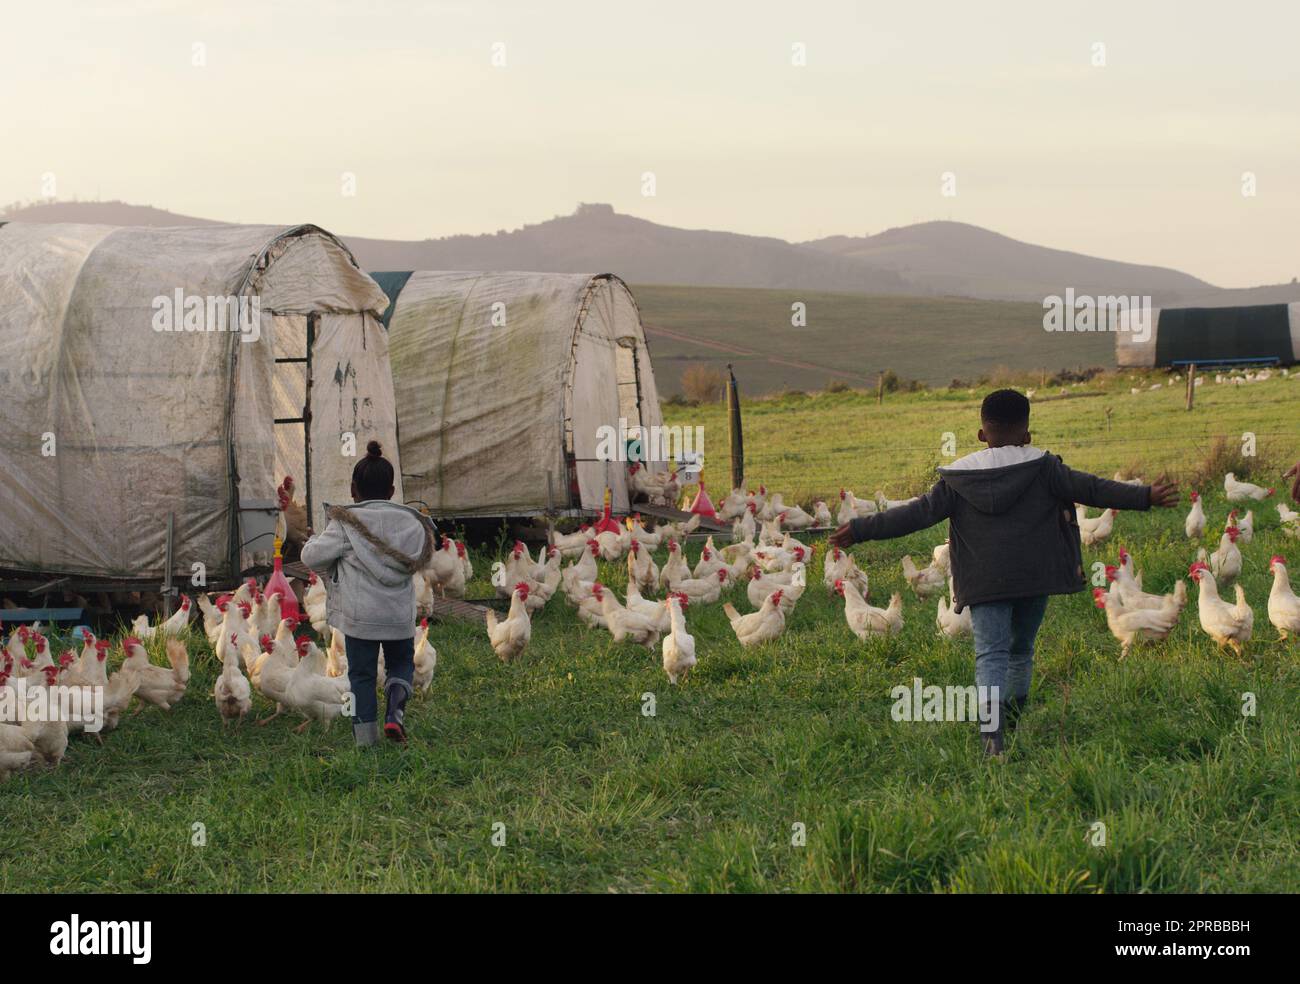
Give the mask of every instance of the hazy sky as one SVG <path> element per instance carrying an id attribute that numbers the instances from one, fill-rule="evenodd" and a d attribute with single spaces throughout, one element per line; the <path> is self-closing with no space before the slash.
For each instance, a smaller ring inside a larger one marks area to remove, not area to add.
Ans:
<path id="1" fill-rule="evenodd" d="M 413 238 L 517 228 L 595 201 L 661 223 L 803 239 L 838 233 L 858 235 L 936 217 L 977 223 L 1020 239 L 1122 260 L 1171 265 L 1226 287 L 1278 282 L 1300 274 L 1300 4 L 1197 2 L 968 3 L 730 2 L 418 2 L 407 0 L 280 2 L 133 0 L 59 3 L 6 5 L 0 44 L 0 202 L 42 197 L 42 175 L 53 174 L 58 197 L 119 199 L 232 222 L 317 222 L 339 234 Z M 956 175 L 956 197 L 940 196 L 943 172 Z M 1255 174 L 1257 195 L 1243 197 L 1243 171 Z M 643 197 L 641 175 L 655 174 L 656 196 Z M 794 44 L 805 45 L 806 66 L 791 65 Z M 355 174 L 356 195 L 344 196 L 343 172 Z M 1104 43 L 1105 67 L 1092 66 L 1096 42 Z M 496 43 L 504 43 L 505 67 L 493 66 Z"/>

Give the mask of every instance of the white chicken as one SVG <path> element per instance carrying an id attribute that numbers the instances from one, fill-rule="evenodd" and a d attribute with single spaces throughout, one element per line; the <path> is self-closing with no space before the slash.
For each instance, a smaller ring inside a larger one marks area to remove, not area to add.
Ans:
<path id="1" fill-rule="evenodd" d="M 804 530 L 814 525 L 814 517 L 796 504 L 788 505 L 782 502 L 779 493 L 774 493 L 771 500 L 775 521 L 782 527 L 795 530 Z"/>
<path id="2" fill-rule="evenodd" d="M 946 588 L 947 577 L 945 572 L 933 564 L 922 569 L 918 569 L 910 555 L 906 555 L 902 558 L 901 565 L 905 579 L 916 595 L 921 598 L 926 598 L 943 593 Z"/>
<path id="3" fill-rule="evenodd" d="M 180 606 L 169 618 L 157 625 L 150 625 L 147 614 L 140 614 L 131 625 L 132 634 L 145 641 L 151 640 L 160 632 L 166 637 L 170 638 L 178 636 L 185 631 L 192 613 L 192 601 L 187 595 L 181 595 Z"/>
<path id="4" fill-rule="evenodd" d="M 773 575 L 765 575 L 757 568 L 753 569 L 747 585 L 747 597 L 752 607 L 758 608 L 767 597 L 775 592 L 781 592 L 781 609 L 787 617 L 793 610 L 797 601 L 801 597 L 806 586 L 806 572 L 803 563 L 796 563 L 790 572 Z"/>
<path id="5" fill-rule="evenodd" d="M 1189 574 L 1199 586 L 1198 610 L 1201 627 L 1220 647 L 1229 646 L 1239 655 L 1243 654 L 1244 644 L 1250 640 L 1253 629 L 1253 611 L 1248 605 L 1241 584 L 1235 586 L 1236 604 L 1230 605 L 1221 599 L 1216 582 L 1210 569 L 1204 564 L 1198 562 L 1189 567 Z"/>
<path id="6" fill-rule="evenodd" d="M 828 549 L 823 566 L 823 581 L 829 593 L 836 593 L 835 583 L 840 580 L 852 581 L 857 587 L 860 595 L 865 598 L 869 592 L 868 575 L 859 568 L 851 555 L 832 544 Z"/>
<path id="7" fill-rule="evenodd" d="M 661 634 L 657 616 L 650 616 L 630 609 L 620 604 L 609 589 L 597 582 L 592 589 L 593 596 L 600 605 L 605 627 L 617 644 L 627 640 L 653 649 L 659 641 Z"/>
<path id="8" fill-rule="evenodd" d="M 728 522 L 740 518 L 747 508 L 747 500 L 744 491 L 734 487 L 715 509 L 718 519 L 723 522 Z"/>
<path id="9" fill-rule="evenodd" d="M 304 603 L 303 607 L 315 632 L 324 637 L 327 626 L 327 591 L 324 581 L 314 572 L 309 572 L 308 586 L 304 594 Z"/>
<path id="10" fill-rule="evenodd" d="M 624 529 L 618 532 L 607 530 L 598 534 L 595 538 L 599 546 L 600 556 L 607 561 L 615 562 L 621 559 L 630 547 L 631 539 L 630 531 Z"/>
<path id="11" fill-rule="evenodd" d="M 1083 546 L 1092 546 L 1107 539 L 1112 534 L 1117 509 L 1106 509 L 1097 517 L 1091 518 L 1087 517 L 1087 507 L 1081 504 L 1076 504 L 1076 514 L 1080 531 L 1080 538 Z"/>
<path id="12" fill-rule="evenodd" d="M 946 541 L 936 546 L 932 552 L 932 562 L 931 566 L 941 571 L 946 578 L 950 576 L 951 572 L 950 547 L 950 542 Z"/>
<path id="13" fill-rule="evenodd" d="M 860 640 L 865 641 L 872 636 L 887 636 L 896 634 L 902 630 L 904 623 L 902 612 L 902 596 L 896 592 L 891 596 L 889 606 L 883 609 L 869 605 L 859 593 L 855 585 L 848 581 L 840 580 L 835 585 L 836 591 L 845 598 L 845 619 L 851 630 Z"/>
<path id="14" fill-rule="evenodd" d="M 19 726 L 8 723 L 0 723 L 0 782 L 7 780 L 11 775 L 31 767 L 33 761 L 36 757 L 36 748 Z M 0 671 L 0 691 L 4 688 L 8 675 Z"/>
<path id="15" fill-rule="evenodd" d="M 305 720 L 294 731 L 298 734 L 305 732 L 314 721 L 320 722 L 327 731 L 333 721 L 342 715 L 349 688 L 348 679 L 327 676 L 325 654 L 313 641 L 307 640 L 304 654 L 290 673 L 282 702 L 287 708 L 303 716 Z"/>
<path id="16" fill-rule="evenodd" d="M 66 753 L 69 739 L 69 722 L 61 715 L 55 714 L 48 717 L 42 714 L 37 720 L 29 717 L 20 724 L 21 731 L 32 743 L 35 753 L 33 764 L 37 761 L 51 768 L 57 768 Z M 32 694 L 42 691 L 49 691 L 58 684 L 60 672 L 58 666 L 48 665 L 43 668 L 42 678 L 38 681 L 28 683 L 28 700 L 32 700 Z M 43 703 L 48 707 L 51 702 L 48 693 Z"/>
<path id="17" fill-rule="evenodd" d="M 730 602 L 724 603 L 723 609 L 728 618 L 733 631 L 742 647 L 756 646 L 779 637 L 784 632 L 786 621 L 782 607 L 783 591 L 778 589 L 766 597 L 758 611 L 742 616 Z"/>
<path id="18" fill-rule="evenodd" d="M 1164 604 L 1158 608 L 1127 608 L 1122 605 L 1119 593 L 1114 590 L 1107 592 L 1100 588 L 1094 588 L 1094 603 L 1106 613 L 1108 627 L 1112 634 L 1121 644 L 1121 658 L 1126 657 L 1137 639 L 1164 640 L 1178 622 L 1180 610 L 1173 596 L 1167 596 Z"/>
<path id="19" fill-rule="evenodd" d="M 1286 641 L 1292 635 L 1300 635 L 1300 600 L 1291 587 L 1283 556 L 1275 555 L 1269 560 L 1274 579 L 1270 592 L 1267 609 L 1270 622 L 1277 628 L 1281 640 Z"/>
<path id="20" fill-rule="evenodd" d="M 638 613 L 654 621 L 661 634 L 669 631 L 670 626 L 667 609 L 663 603 L 645 599 L 641 594 L 635 582 L 629 582 L 627 587 L 625 608 L 630 611 Z"/>
<path id="21" fill-rule="evenodd" d="M 677 581 L 691 576 L 691 570 L 685 558 L 684 552 L 675 540 L 670 539 L 667 544 L 668 558 L 659 572 L 659 588 L 668 590 Z"/>
<path id="22" fill-rule="evenodd" d="M 232 634 L 230 644 L 225 647 L 222 671 L 214 684 L 214 701 L 225 729 L 231 722 L 242 723 L 252 706 L 251 695 L 251 686 L 240 667 L 239 645 L 241 640 L 237 634 Z"/>
<path id="23" fill-rule="evenodd" d="M 167 639 L 166 652 L 171 668 L 155 666 L 149 662 L 148 654 L 138 638 L 128 637 L 122 642 L 126 656 L 122 667 L 139 674 L 139 683 L 135 694 L 142 702 L 154 705 L 164 710 L 170 710 L 185 694 L 190 677 L 188 653 L 185 646 L 176 639 Z"/>
<path id="24" fill-rule="evenodd" d="M 669 678 L 671 684 L 685 683 L 692 668 L 696 665 L 695 644 L 694 637 L 687 632 L 683 608 L 684 601 L 677 595 L 670 595 L 662 604 L 669 618 L 670 628 L 662 643 L 663 667 Z"/>
<path id="25" fill-rule="evenodd" d="M 1225 496 L 1228 501 L 1236 502 L 1249 500 L 1260 501 L 1274 494 L 1274 488 L 1265 488 L 1251 483 L 1238 481 L 1233 472 L 1225 473 L 1224 482 Z"/>
<path id="26" fill-rule="evenodd" d="M 1276 507 L 1279 517 L 1279 521 L 1283 524 L 1289 524 L 1300 523 L 1300 512 L 1291 509 L 1283 503 L 1278 503 Z"/>
<path id="27" fill-rule="evenodd" d="M 1225 531 L 1215 552 L 1209 556 L 1209 565 L 1218 586 L 1226 587 L 1233 583 L 1241 572 L 1243 560 L 1241 550 L 1235 545 L 1239 535 L 1238 527 L 1228 526 Z"/>
<path id="28" fill-rule="evenodd" d="M 431 685 L 438 661 L 438 654 L 428 637 L 428 618 L 423 618 L 420 623 L 420 630 L 417 635 L 414 656 L 414 671 L 412 684 L 414 691 L 423 692 L 428 690 Z"/>
<path id="29" fill-rule="evenodd" d="M 728 565 L 714 545 L 712 536 L 710 535 L 701 551 L 700 557 L 692 573 L 695 578 L 702 578 L 714 575 L 719 570 Z"/>
<path id="30" fill-rule="evenodd" d="M 630 584 L 635 583 L 640 590 L 651 593 L 655 590 L 659 583 L 660 571 L 654 560 L 650 549 L 639 540 L 633 538 L 627 557 L 628 579 Z"/>
<path id="31" fill-rule="evenodd" d="M 432 589 L 437 591 L 441 597 L 464 598 L 466 591 L 466 577 L 465 558 L 457 551 L 455 543 L 444 534 L 441 538 L 441 548 L 431 554 L 429 562 L 421 573 Z M 520 562 L 527 557 L 527 552 L 517 540 L 512 555 Z M 522 551 L 522 558 L 518 557 Z"/>
<path id="32" fill-rule="evenodd" d="M 563 559 L 575 559 L 585 550 L 591 537 L 589 524 L 583 524 L 578 531 L 568 534 L 560 534 L 556 533 L 553 526 L 548 526 L 548 542 L 559 550 Z"/>
<path id="33" fill-rule="evenodd" d="M 523 652 L 531 639 L 531 621 L 525 605 L 529 589 L 526 583 L 517 583 L 511 595 L 511 604 L 507 618 L 501 621 L 497 620 L 495 612 L 489 608 L 487 615 L 487 634 L 492 647 L 498 658 L 507 663 L 511 662 Z"/>
<path id="34" fill-rule="evenodd" d="M 813 504 L 813 513 L 814 525 L 819 528 L 828 528 L 835 525 L 834 518 L 830 512 L 828 504 L 825 500 L 818 499 Z"/>
<path id="35" fill-rule="evenodd" d="M 711 604 L 719 600 L 722 590 L 730 584 L 730 570 L 725 568 L 718 571 L 712 576 L 704 578 L 688 578 L 680 580 L 672 587 L 673 592 L 685 595 L 691 604 Z"/>
<path id="36" fill-rule="evenodd" d="M 969 606 L 964 607 L 959 614 L 955 609 L 955 603 L 950 604 L 946 596 L 940 594 L 937 604 L 936 623 L 941 634 L 952 639 L 973 634 L 973 627 L 971 619 L 971 610 Z"/>
<path id="37" fill-rule="evenodd" d="M 1198 492 L 1194 490 L 1190 492 L 1191 508 L 1185 520 L 1184 528 L 1186 537 L 1192 540 L 1200 540 L 1203 536 L 1206 525 L 1206 518 L 1201 498 Z"/>
<path id="38" fill-rule="evenodd" d="M 327 654 L 327 675 L 335 677 L 344 677 L 348 675 L 348 662 L 346 652 L 346 644 L 345 635 L 337 629 L 331 629 L 331 636 Z"/>

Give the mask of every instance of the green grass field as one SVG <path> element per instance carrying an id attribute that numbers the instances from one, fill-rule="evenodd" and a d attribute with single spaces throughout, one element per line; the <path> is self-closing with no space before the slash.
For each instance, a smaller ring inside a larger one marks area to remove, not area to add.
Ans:
<path id="1" fill-rule="evenodd" d="M 1279 529 L 1271 501 L 1259 510 L 1242 580 L 1257 617 L 1246 658 L 1217 652 L 1196 623 L 1195 598 L 1168 642 L 1140 647 L 1123 663 L 1099 613 L 1084 594 L 1053 599 L 1041 636 L 1032 705 L 1001 764 L 984 762 L 969 723 L 894 723 L 889 690 L 900 683 L 969 684 L 974 670 L 970 643 L 937 637 L 934 605 L 905 595 L 906 630 L 892 639 L 859 643 L 822 587 L 820 555 L 783 638 L 759 649 L 741 650 L 717 605 L 688 612 L 700 660 L 687 686 L 670 687 L 656 656 L 583 626 L 558 597 L 535 620 L 532 646 L 515 665 L 500 665 L 480 629 L 458 624 L 434 628 L 440 661 L 432 688 L 409 712 L 412 747 L 354 751 L 347 726 L 298 738 L 287 720 L 224 734 L 209 695 L 217 667 L 201 655 L 186 701 L 170 714 L 148 708 L 98 744 L 76 738 L 59 772 L 22 774 L 0 788 L 0 888 L 7 892 L 106 891 L 809 891 L 1292 892 L 1300 888 L 1300 642 L 1282 644 L 1266 617 L 1269 556 L 1300 551 Z M 954 430 L 969 451 L 977 395 L 964 394 L 897 397 L 884 404 L 853 394 L 748 404 L 746 440 L 764 464 L 750 475 L 777 490 L 897 487 L 935 462 L 940 433 Z M 1234 389 L 1204 385 L 1192 415 L 1166 390 L 1130 398 L 1125 380 L 1101 396 L 1040 403 L 1033 412 L 1040 443 L 1106 475 L 1137 460 L 1191 470 L 1197 442 L 1247 429 L 1293 435 L 1269 440 L 1268 470 L 1300 452 L 1295 420 L 1300 381 L 1279 381 Z M 1149 590 L 1167 590 L 1193 559 L 1179 510 L 1119 516 L 1115 538 L 1084 560 L 1111 560 L 1120 541 L 1132 549 Z M 903 587 L 898 558 L 927 553 L 946 533 L 939 528 L 854 549 L 879 601 Z M 1217 536 L 1227 509 L 1220 486 L 1206 488 L 1207 514 Z M 673 411 L 681 420 L 721 427 L 717 409 Z M 479 556 L 471 594 L 486 594 L 487 558 Z M 1098 417 L 1103 404 L 1114 406 L 1110 446 Z M 882 451 L 894 445 L 934 448 L 929 457 Z M 622 591 L 624 572 L 610 567 L 603 576 Z M 1243 717 L 1245 694 L 1254 694 L 1256 714 Z"/>
<path id="2" fill-rule="evenodd" d="M 768 394 L 786 389 L 821 390 L 834 378 L 853 386 L 874 385 L 878 372 L 891 368 L 904 378 L 945 386 L 954 378 L 969 380 L 1003 365 L 1024 371 L 1110 365 L 1114 362 L 1114 336 L 1107 333 L 1049 333 L 1043 330 L 1041 304 L 948 297 L 927 298 L 788 290 L 640 285 L 633 288 L 645 324 L 658 388 L 664 399 L 681 392 L 681 375 L 691 365 L 722 367 L 731 362 L 748 394 Z M 792 327 L 792 303 L 805 304 L 806 325 Z"/>

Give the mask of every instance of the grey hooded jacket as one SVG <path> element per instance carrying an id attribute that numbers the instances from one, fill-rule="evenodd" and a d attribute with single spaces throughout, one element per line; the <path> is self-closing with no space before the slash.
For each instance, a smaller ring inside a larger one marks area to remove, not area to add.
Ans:
<path id="1" fill-rule="evenodd" d="M 1131 510 L 1149 509 L 1150 488 L 1107 480 L 1066 467 L 1059 457 L 1030 446 L 983 449 L 938 470 L 940 479 L 927 494 L 906 505 L 851 521 L 854 541 L 895 538 L 949 519 L 950 556 L 956 607 L 1038 595 L 1073 593 L 1086 587 L 1075 504 Z"/>
<path id="2" fill-rule="evenodd" d="M 323 577 L 327 588 L 327 623 L 350 637 L 376 640 L 395 640 L 414 636 L 416 603 L 412 575 L 427 566 L 437 545 L 434 527 L 419 512 L 405 505 L 383 500 L 369 500 L 349 506 L 328 506 L 326 514 L 330 521 L 323 532 L 310 538 L 301 551 L 302 562 Z"/>

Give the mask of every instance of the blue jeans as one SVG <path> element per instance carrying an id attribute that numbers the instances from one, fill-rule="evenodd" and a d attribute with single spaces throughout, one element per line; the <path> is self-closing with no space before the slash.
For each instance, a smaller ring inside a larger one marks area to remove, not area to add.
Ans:
<path id="1" fill-rule="evenodd" d="M 1048 596 L 1043 595 L 970 605 L 976 655 L 976 685 L 983 688 L 997 687 L 1000 701 L 1004 702 L 1028 696 L 1032 676 L 1035 639 L 1045 613 Z"/>
<path id="2" fill-rule="evenodd" d="M 384 650 L 386 680 L 402 679 L 410 689 L 413 680 L 414 668 L 414 638 L 391 640 L 370 640 L 345 636 L 345 646 L 348 663 L 348 674 L 354 701 L 354 723 L 368 723 L 377 721 L 378 711 L 376 690 L 380 647 Z"/>

